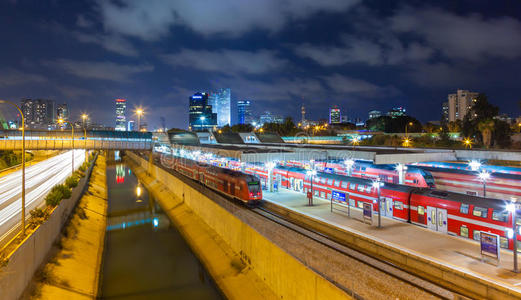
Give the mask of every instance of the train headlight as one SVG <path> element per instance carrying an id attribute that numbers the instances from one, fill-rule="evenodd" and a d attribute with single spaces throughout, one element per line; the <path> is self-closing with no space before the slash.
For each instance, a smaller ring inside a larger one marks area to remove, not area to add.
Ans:
<path id="1" fill-rule="evenodd" d="M 513 230 L 512 229 L 508 229 L 507 232 L 507 236 L 509 239 L 513 238 Z"/>

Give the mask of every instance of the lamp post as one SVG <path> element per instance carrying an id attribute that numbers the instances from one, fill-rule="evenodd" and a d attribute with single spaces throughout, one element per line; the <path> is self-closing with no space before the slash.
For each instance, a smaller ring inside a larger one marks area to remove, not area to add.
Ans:
<path id="1" fill-rule="evenodd" d="M 6 100 L 1 100 L 0 98 L 0 104 L 9 104 L 15 107 L 19 112 L 21 116 L 22 120 L 22 193 L 21 191 L 22 199 L 21 225 L 22 228 L 21 231 L 23 237 L 25 234 L 25 118 L 23 113 L 20 107 L 13 102 Z"/>
<path id="2" fill-rule="evenodd" d="M 483 196 L 485 199 L 486 195 L 486 182 L 490 177 L 490 173 L 484 170 L 482 170 L 478 175 L 480 179 L 483 183 Z"/>
<path id="3" fill-rule="evenodd" d="M 379 177 L 377 180 L 373 181 L 373 187 L 376 188 L 377 192 L 377 196 L 378 214 L 378 228 L 382 227 L 381 226 L 381 207 L 380 192 L 380 188 L 383 184 L 384 183 L 380 182 Z"/>
<path id="4" fill-rule="evenodd" d="M 138 122 L 137 127 L 138 127 L 138 131 L 141 131 L 140 124 L 141 117 L 144 113 L 144 110 L 142 108 L 138 108 L 135 110 L 135 114 L 136 114 L 138 118 Z"/>
<path id="5" fill-rule="evenodd" d="M 517 218 L 516 199 L 512 197 L 511 202 L 511 203 L 507 204 L 507 211 L 511 212 L 512 216 L 512 228 L 513 250 L 513 270 L 515 273 L 519 273 L 518 264 L 517 242 Z"/>
<path id="6" fill-rule="evenodd" d="M 405 136 L 408 137 L 408 135 L 407 130 L 408 126 L 412 126 L 413 124 L 413 122 L 408 122 L 405 127 Z"/>
<path id="7" fill-rule="evenodd" d="M 312 169 L 313 170 L 309 170 L 305 173 L 309 176 L 310 176 L 310 180 L 311 186 L 310 185 L 311 191 L 311 197 L 308 197 L 308 202 L 309 206 L 312 206 L 313 204 L 313 199 L 314 195 L 313 190 L 313 181 L 314 177 L 317 173 L 316 170 Z"/>
<path id="8" fill-rule="evenodd" d="M 71 127 L 72 147 L 72 167 L 71 176 L 74 172 L 74 127 L 70 122 L 63 119 L 59 119 L 58 122 L 60 124 L 68 123 Z"/>
<path id="9" fill-rule="evenodd" d="M 463 141 L 464 146 L 465 144 L 465 148 L 472 149 L 472 143 L 473 143 L 471 138 L 465 138 Z"/>
<path id="10" fill-rule="evenodd" d="M 84 135 L 84 139 L 85 157 L 85 161 L 89 162 L 88 161 L 88 157 L 87 144 L 87 140 L 86 129 L 85 122 L 88 118 L 88 115 L 86 114 L 82 114 L 81 119 L 82 117 L 83 125 Z"/>

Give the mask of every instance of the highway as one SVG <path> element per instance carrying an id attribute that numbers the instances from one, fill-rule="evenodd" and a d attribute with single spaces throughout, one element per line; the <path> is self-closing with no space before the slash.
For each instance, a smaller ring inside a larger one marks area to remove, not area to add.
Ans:
<path id="1" fill-rule="evenodd" d="M 70 150 L 26 168 L 25 182 L 26 194 L 26 218 L 31 210 L 44 204 L 45 195 L 49 192 L 54 185 L 64 182 L 66 178 L 71 175 L 71 169 L 72 155 Z M 0 242 L 4 241 L 8 237 L 19 227 L 21 210 L 21 189 L 22 171 L 19 170 L 0 178 Z M 74 169 L 78 169 L 84 161 L 85 157 L 85 150 L 75 150 Z"/>

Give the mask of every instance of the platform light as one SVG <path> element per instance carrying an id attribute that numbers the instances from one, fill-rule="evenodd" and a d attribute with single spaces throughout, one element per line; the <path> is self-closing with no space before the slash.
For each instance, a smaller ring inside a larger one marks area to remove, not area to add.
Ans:
<path id="1" fill-rule="evenodd" d="M 471 169 L 471 170 L 476 171 L 480 169 L 482 165 L 479 161 L 475 160 L 473 160 L 468 163 L 470 164 L 468 164 Z"/>
<path id="2" fill-rule="evenodd" d="M 471 138 L 466 138 L 463 140 L 463 144 L 466 146 L 464 147 L 471 149 L 472 147 L 473 142 Z"/>
<path id="3" fill-rule="evenodd" d="M 354 164 L 356 162 L 352 159 L 348 159 L 344 160 L 344 164 L 347 168 L 351 168 Z"/>
<path id="4" fill-rule="evenodd" d="M 507 229 L 507 237 L 510 239 L 514 238 L 513 237 L 513 230 L 511 229 Z"/>
<path id="5" fill-rule="evenodd" d="M 489 178 L 490 180 L 490 173 L 484 170 L 483 170 L 479 173 L 478 177 L 479 175 L 480 180 L 484 181 L 484 182 L 488 180 Z"/>
<path id="6" fill-rule="evenodd" d="M 159 222 L 158 218 L 154 218 L 153 220 L 153 224 L 154 228 L 157 228 L 159 224 Z"/>
<path id="7" fill-rule="evenodd" d="M 510 203 L 506 205 L 506 210 L 510 212 L 514 212 L 515 210 L 515 205 L 514 203 Z"/>
<path id="8" fill-rule="evenodd" d="M 140 197 L 142 193 L 142 190 L 140 186 L 137 186 L 136 189 L 136 193 L 137 197 Z"/>
<path id="9" fill-rule="evenodd" d="M 407 147 L 409 147 L 411 143 L 411 139 L 407 137 L 406 137 L 403 139 L 402 146 Z"/>
<path id="10" fill-rule="evenodd" d="M 270 170 L 271 170 L 275 167 L 276 163 L 274 162 L 269 162 L 265 163 L 266 168 Z"/>

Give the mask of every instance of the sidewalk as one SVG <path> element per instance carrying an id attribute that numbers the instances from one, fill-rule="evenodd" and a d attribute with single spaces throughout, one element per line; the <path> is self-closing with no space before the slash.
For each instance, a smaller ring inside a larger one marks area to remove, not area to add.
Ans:
<path id="1" fill-rule="evenodd" d="M 107 199 L 106 174 L 105 156 L 99 155 L 92 173 L 88 190 L 80 200 L 65 230 L 66 234 L 62 237 L 55 254 L 51 257 L 46 265 L 38 272 L 33 280 L 37 281 L 31 299 L 95 299 L 97 294 L 101 262 L 103 252 L 106 221 Z"/>
<path id="2" fill-rule="evenodd" d="M 314 207 L 307 206 L 308 200 L 304 194 L 279 188 L 279 192 L 269 192 L 263 191 L 264 200 L 269 201 L 326 222 L 338 227 L 355 231 L 398 248 L 438 262 L 467 273 L 473 273 L 477 276 L 501 283 L 513 290 L 521 292 L 521 274 L 513 273 L 513 252 L 506 250 L 501 250 L 499 266 L 481 261 L 480 244 L 476 241 L 448 235 L 432 231 L 428 229 L 382 216 L 382 228 L 377 228 L 377 215 L 373 214 L 373 226 L 363 222 L 362 212 L 360 209 L 351 207 L 351 217 L 347 217 L 347 207 L 336 205 L 337 210 L 331 211 L 330 201 L 314 198 Z"/>

